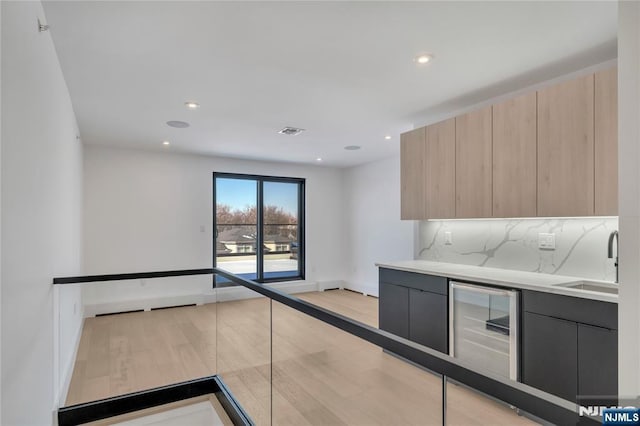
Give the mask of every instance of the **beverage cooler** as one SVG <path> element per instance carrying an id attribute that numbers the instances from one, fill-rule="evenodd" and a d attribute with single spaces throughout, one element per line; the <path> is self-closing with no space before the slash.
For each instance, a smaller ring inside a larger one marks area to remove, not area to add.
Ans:
<path id="1" fill-rule="evenodd" d="M 515 290 L 505 290 L 496 288 L 451 281 L 449 285 L 449 301 L 450 355 L 454 357 L 469 363 L 481 373 L 491 373 L 516 381 L 518 377 L 518 300 L 519 292 Z"/>

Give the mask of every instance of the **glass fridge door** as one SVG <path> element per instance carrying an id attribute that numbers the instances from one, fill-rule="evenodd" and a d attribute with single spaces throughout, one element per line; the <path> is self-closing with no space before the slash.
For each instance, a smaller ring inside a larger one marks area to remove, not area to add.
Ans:
<path id="1" fill-rule="evenodd" d="M 470 363 L 485 372 L 491 373 L 517 381 L 517 291 L 505 290 L 453 282 L 450 285 L 450 351 L 452 356 Z"/>

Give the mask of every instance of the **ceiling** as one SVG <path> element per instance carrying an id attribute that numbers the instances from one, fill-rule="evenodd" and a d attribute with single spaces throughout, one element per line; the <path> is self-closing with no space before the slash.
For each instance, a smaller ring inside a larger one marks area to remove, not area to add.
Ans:
<path id="1" fill-rule="evenodd" d="M 395 2 L 318 2 L 108 1 L 45 1 L 45 13 L 71 96 L 84 143 L 344 167 L 363 163 L 398 153 L 399 134 L 434 116 L 460 109 L 476 101 L 493 97 L 616 57 L 617 2 Z M 431 52 L 435 58 L 425 66 L 418 66 L 413 59 L 420 52 Z M 296 137 L 276 133 L 286 125 L 307 129 Z M 177 130 L 164 124 L 171 119 L 189 122 L 191 127 Z M 185 109 L 184 101 L 198 101 L 202 107 L 194 111 Z M 346 145 L 361 145 L 360 151 L 343 150 Z"/>

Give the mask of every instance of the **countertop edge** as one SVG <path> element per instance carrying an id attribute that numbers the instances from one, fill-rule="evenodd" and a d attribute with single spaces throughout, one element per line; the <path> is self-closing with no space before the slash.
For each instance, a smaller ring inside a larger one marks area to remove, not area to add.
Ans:
<path id="1" fill-rule="evenodd" d="M 584 278 L 535 273 L 537 276 L 547 278 L 554 284 L 544 284 L 524 283 L 513 280 L 491 278 L 481 275 L 476 275 L 472 273 L 459 272 L 426 267 L 422 265 L 411 266 L 409 261 L 395 263 L 391 262 L 387 263 L 383 262 L 376 262 L 375 265 L 380 268 L 391 269 L 408 272 L 418 273 L 468 281 L 504 287 L 544 292 L 554 294 L 618 304 L 618 295 L 591 291 L 565 288 L 558 284 L 568 284 L 574 282 L 585 280 Z M 442 263 L 437 263 L 443 269 L 456 267 L 469 269 L 478 268 L 483 268 L 485 273 L 490 273 L 490 269 L 495 269 L 469 265 Z M 516 271 L 514 269 L 513 274 L 533 274 L 532 272 Z M 499 271 L 511 271 L 502 269 Z"/>

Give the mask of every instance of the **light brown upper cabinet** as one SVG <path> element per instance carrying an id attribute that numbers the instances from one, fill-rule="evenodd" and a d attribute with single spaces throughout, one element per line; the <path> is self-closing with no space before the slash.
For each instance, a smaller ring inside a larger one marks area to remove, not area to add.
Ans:
<path id="1" fill-rule="evenodd" d="M 617 72 L 617 68 L 613 68 L 595 74 L 595 161 L 595 216 L 609 216 L 618 214 L 618 153 Z"/>
<path id="2" fill-rule="evenodd" d="M 423 127 L 402 134 L 400 143 L 401 145 L 401 219 L 406 220 L 418 220 L 425 219 L 425 161 L 426 157 L 425 146 L 425 128 Z"/>
<path id="3" fill-rule="evenodd" d="M 401 134 L 401 219 L 421 220 L 429 218 L 455 218 L 455 118 Z"/>
<path id="4" fill-rule="evenodd" d="M 536 130 L 536 92 L 514 98 L 493 106 L 493 217 L 535 217 L 537 213 L 536 208 L 537 189 L 536 184 L 537 169 Z"/>
<path id="5" fill-rule="evenodd" d="M 456 217 L 461 218 L 484 218 L 492 216 L 492 117 L 492 107 L 490 106 L 455 118 L 456 138 L 456 165 L 455 169 Z"/>
<path id="6" fill-rule="evenodd" d="M 425 133 L 426 147 L 425 172 L 426 218 L 455 218 L 455 119 L 450 119 L 426 127 Z"/>
<path id="7" fill-rule="evenodd" d="M 542 89 L 538 93 L 538 167 L 537 210 L 538 216 L 589 216 L 594 215 L 594 74 Z"/>
<path id="8" fill-rule="evenodd" d="M 530 93 L 460 116 L 406 133 L 401 136 L 402 219 L 424 220 L 457 218 L 610 216 L 617 215 L 618 194 L 617 69 L 613 68 L 568 81 Z"/>

